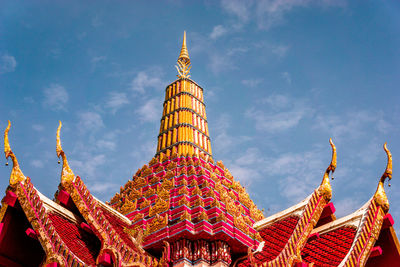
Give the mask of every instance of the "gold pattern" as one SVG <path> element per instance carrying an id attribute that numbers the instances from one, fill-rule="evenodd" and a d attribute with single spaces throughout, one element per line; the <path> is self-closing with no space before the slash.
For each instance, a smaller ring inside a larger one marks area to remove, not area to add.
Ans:
<path id="1" fill-rule="evenodd" d="M 377 189 L 374 195 L 374 198 L 378 205 L 380 205 L 385 212 L 385 213 L 388 212 L 390 205 L 384 189 L 384 183 L 387 177 L 390 181 L 392 178 L 392 156 L 388 148 L 386 142 L 384 145 L 384 149 L 387 155 L 387 165 L 385 170 L 379 181 Z"/>
<path id="2" fill-rule="evenodd" d="M 74 180 L 75 176 L 68 163 L 67 158 L 62 148 L 61 143 L 60 136 L 60 132 L 62 125 L 61 121 L 59 121 L 59 125 L 57 131 L 57 139 L 56 151 L 58 158 L 62 157 L 63 163 L 61 177 L 61 181 L 62 183 L 67 182 L 71 182 Z"/>
<path id="3" fill-rule="evenodd" d="M 191 216 L 186 209 L 185 209 L 180 217 L 180 221 L 184 221 L 185 220 L 191 221 Z"/>
<path id="4" fill-rule="evenodd" d="M 26 180 L 26 178 L 20 169 L 18 161 L 15 155 L 12 151 L 9 143 L 8 134 L 11 125 L 10 121 L 8 121 L 8 125 L 4 133 L 4 153 L 7 160 L 10 156 L 11 158 L 13 163 L 13 167 L 10 176 L 9 185 L 13 186 L 19 182 L 22 182 Z"/>
<path id="5" fill-rule="evenodd" d="M 136 210 L 137 206 L 137 200 L 136 200 L 133 202 L 127 199 L 126 199 L 124 203 L 121 208 L 121 213 L 125 215 L 132 212 Z"/>
<path id="6" fill-rule="evenodd" d="M 166 216 L 161 216 L 157 214 L 155 218 L 150 222 L 150 226 L 149 227 L 147 233 L 150 234 L 154 232 L 163 228 L 168 225 L 168 214 L 164 215 Z"/>
<path id="7" fill-rule="evenodd" d="M 318 189 L 318 193 L 323 196 L 326 200 L 330 200 L 332 196 L 332 189 L 329 178 L 329 175 L 331 172 L 334 173 L 337 163 L 337 159 L 336 148 L 330 137 L 329 141 L 332 148 L 332 157 L 331 162 L 329 166 L 326 170 L 324 174 L 322 182 Z"/>
<path id="8" fill-rule="evenodd" d="M 155 203 L 155 205 L 150 207 L 149 212 L 149 217 L 151 217 L 155 215 L 155 214 L 159 214 L 168 210 L 169 208 L 169 201 L 166 201 L 160 198 L 158 198 Z"/>
<path id="9" fill-rule="evenodd" d="M 200 219 L 198 220 L 204 220 L 208 221 L 208 216 L 204 210 L 200 213 L 200 214 L 198 218 Z"/>
<path id="10" fill-rule="evenodd" d="M 181 51 L 178 59 L 177 62 L 178 65 L 176 66 L 178 73 L 177 77 L 181 79 L 182 78 L 190 78 L 190 75 L 189 75 L 191 67 L 190 62 L 190 60 L 187 48 L 186 41 L 186 31 L 184 31 L 184 35 L 182 45 Z"/>

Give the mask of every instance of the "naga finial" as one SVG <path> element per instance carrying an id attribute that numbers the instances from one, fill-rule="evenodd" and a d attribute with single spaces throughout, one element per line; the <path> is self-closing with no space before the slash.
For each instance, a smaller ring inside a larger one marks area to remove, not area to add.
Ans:
<path id="1" fill-rule="evenodd" d="M 384 189 L 384 183 L 387 177 L 390 181 L 392 178 L 392 156 L 388 148 L 387 149 L 387 145 L 386 141 L 383 147 L 387 155 L 387 165 L 385 170 L 381 177 L 376 191 L 374 195 L 374 198 L 378 205 L 380 205 L 386 213 L 389 209 L 389 202 Z"/>
<path id="2" fill-rule="evenodd" d="M 63 164 L 62 169 L 61 178 L 61 182 L 72 182 L 75 177 L 75 176 L 68 163 L 67 158 L 62 148 L 61 143 L 60 136 L 60 132 L 62 125 L 61 121 L 59 121 L 59 125 L 57 131 L 57 143 L 56 150 L 58 158 L 62 157 Z"/>
<path id="3" fill-rule="evenodd" d="M 329 174 L 334 172 L 336 168 L 337 162 L 337 157 L 336 148 L 331 138 L 330 137 L 329 141 L 332 148 L 332 156 L 330 165 L 329 165 L 324 174 L 323 179 L 320 186 L 318 190 L 320 194 L 324 195 L 326 199 L 331 199 L 332 195 L 332 190 L 329 178 Z"/>
<path id="4" fill-rule="evenodd" d="M 6 159 L 10 158 L 11 157 L 13 164 L 13 168 L 11 173 L 10 178 L 9 184 L 12 186 L 18 183 L 19 182 L 24 182 L 26 178 L 20 169 L 18 161 L 15 155 L 12 151 L 9 143 L 8 134 L 9 130 L 11 126 L 11 122 L 9 121 L 8 120 L 8 125 L 4 133 L 4 151 Z"/>
<path id="5" fill-rule="evenodd" d="M 190 60 L 186 43 L 186 31 L 184 31 L 184 35 L 183 40 L 181 51 L 177 61 L 178 65 L 176 66 L 178 73 L 178 78 L 188 78 L 190 77 L 189 73 L 191 68 L 190 64 Z"/>

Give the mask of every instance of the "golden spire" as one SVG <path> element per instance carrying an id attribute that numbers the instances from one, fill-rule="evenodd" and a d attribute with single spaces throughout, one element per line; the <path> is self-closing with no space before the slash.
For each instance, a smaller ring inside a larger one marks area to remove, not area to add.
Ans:
<path id="1" fill-rule="evenodd" d="M 178 71 L 178 78 L 188 78 L 190 77 L 189 73 L 191 68 L 190 64 L 190 60 L 188 51 L 186 43 L 186 31 L 184 31 L 184 35 L 182 45 L 181 51 L 177 61 L 178 65 L 176 67 Z"/>
<path id="2" fill-rule="evenodd" d="M 7 160 L 10 156 L 11 157 L 13 164 L 13 168 L 10 176 L 10 180 L 9 182 L 11 186 L 15 185 L 19 182 L 23 182 L 26 178 L 19 167 L 19 165 L 17 159 L 15 155 L 12 151 L 9 142 L 8 137 L 8 133 L 11 126 L 10 120 L 9 122 L 8 120 L 8 125 L 4 133 L 4 153 Z"/>
<path id="3" fill-rule="evenodd" d="M 387 165 L 385 170 L 379 181 L 377 189 L 374 195 L 374 198 L 378 205 L 379 204 L 386 213 L 389 209 L 389 202 L 384 189 L 384 183 L 387 177 L 390 181 L 392 178 L 392 156 L 390 152 L 387 148 L 387 144 L 385 143 L 383 147 L 387 155 L 388 161 L 387 160 Z"/>
<path id="4" fill-rule="evenodd" d="M 65 154 L 62 148 L 60 138 L 60 132 L 62 125 L 61 121 L 59 121 L 59 125 L 57 131 L 57 143 L 56 150 L 58 158 L 62 157 L 63 163 L 61 177 L 61 182 L 72 182 L 75 176 L 73 172 L 70 168 Z"/>
<path id="5" fill-rule="evenodd" d="M 337 163 L 337 159 L 336 148 L 330 137 L 329 141 L 332 148 L 332 155 L 331 162 L 329 166 L 326 170 L 323 177 L 321 184 L 318 189 L 318 192 L 323 195 L 326 199 L 330 200 L 332 196 L 332 190 L 330 182 L 329 177 L 330 172 L 334 173 Z"/>

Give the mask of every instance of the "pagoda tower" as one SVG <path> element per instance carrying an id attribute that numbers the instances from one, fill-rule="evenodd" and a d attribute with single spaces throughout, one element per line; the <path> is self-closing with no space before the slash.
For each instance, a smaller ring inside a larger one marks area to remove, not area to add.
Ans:
<path id="1" fill-rule="evenodd" d="M 163 106 L 163 111 L 161 120 L 160 131 L 158 137 L 157 154 L 164 153 L 169 157 L 174 149 L 180 155 L 195 155 L 199 156 L 199 152 L 211 156 L 212 154 L 206 113 L 203 95 L 203 89 L 191 79 L 189 73 L 191 66 L 189 55 L 186 43 L 186 32 L 184 32 L 183 42 L 180 54 L 177 61 L 178 65 L 176 66 L 179 74 L 177 75 L 179 79 L 167 86 L 165 94 L 165 100 Z"/>
<path id="2" fill-rule="evenodd" d="M 143 166 L 110 201 L 110 205 L 130 219 L 133 223 L 129 230 L 132 235 L 146 250 L 154 255 L 161 255 L 165 266 L 228 266 L 240 256 L 246 255 L 249 248 L 257 247 L 262 239 L 252 225 L 264 217 L 262 213 L 255 205 L 239 182 L 235 180 L 223 163 L 213 160 L 203 93 L 203 89 L 190 78 L 191 63 L 186 42 L 186 33 L 184 33 L 182 47 L 177 61 L 178 79 L 166 87 L 165 98 L 156 153 L 149 163 Z"/>

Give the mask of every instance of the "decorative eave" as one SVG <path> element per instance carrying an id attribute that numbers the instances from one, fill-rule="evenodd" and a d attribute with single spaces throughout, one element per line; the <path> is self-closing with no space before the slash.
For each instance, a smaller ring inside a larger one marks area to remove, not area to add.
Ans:
<path id="1" fill-rule="evenodd" d="M 255 262 L 253 253 L 250 250 L 248 256 L 251 266 L 264 266 L 266 263 L 269 266 L 283 265 L 288 266 L 292 266 L 293 264 L 302 262 L 301 255 L 301 251 L 314 227 L 317 223 L 321 215 L 324 208 L 330 201 L 332 193 L 328 175 L 336 169 L 336 149 L 331 139 L 329 141 L 332 148 L 332 157 L 331 162 L 324 175 L 320 186 L 309 196 L 301 202 L 275 215 L 273 215 L 265 219 L 254 224 L 254 227 L 259 231 L 266 228 L 271 225 L 284 219 L 289 216 L 294 216 L 299 217 L 298 222 L 294 229 L 285 246 L 276 258 L 270 261 L 260 262 Z"/>
<path id="2" fill-rule="evenodd" d="M 131 222 L 125 218 L 122 214 L 112 210 L 104 203 L 93 197 L 80 177 L 78 176 L 70 177 L 71 172 L 65 172 L 64 166 L 69 166 L 64 152 L 61 147 L 60 134 L 61 122 L 57 132 L 57 155 L 61 155 L 63 160 L 63 168 L 61 176 L 61 183 L 59 188 L 66 191 L 71 198 L 74 204 L 87 223 L 91 226 L 95 235 L 101 240 L 101 249 L 98 257 L 95 263 L 100 264 L 104 258 L 111 259 L 114 264 L 121 264 L 130 266 L 136 264 L 140 266 L 153 266 L 158 264 L 157 259 L 151 256 L 144 251 L 139 244 L 129 233 Z M 118 231 L 106 216 L 106 212 L 111 214 L 111 217 L 115 217 L 125 224 L 125 228 L 124 232 Z M 68 179 L 64 178 L 67 173 Z M 122 235 L 126 236 L 123 239 Z"/>

